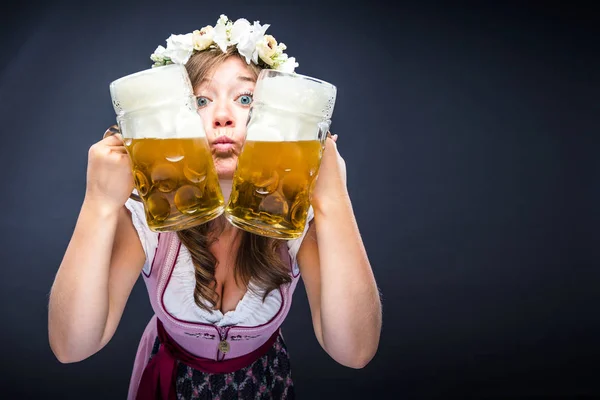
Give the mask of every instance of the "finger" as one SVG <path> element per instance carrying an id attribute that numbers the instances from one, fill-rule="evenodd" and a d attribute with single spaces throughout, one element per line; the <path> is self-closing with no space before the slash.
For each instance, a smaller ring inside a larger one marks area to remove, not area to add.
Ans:
<path id="1" fill-rule="evenodd" d="M 110 148 L 111 152 L 114 152 L 122 154 L 128 154 L 126 148 L 123 146 L 107 146 Z"/>
<path id="2" fill-rule="evenodd" d="M 339 135 L 335 134 L 332 136 L 333 141 L 336 142 L 337 142 L 338 136 Z"/>
<path id="3" fill-rule="evenodd" d="M 131 162 L 129 156 L 126 154 L 119 153 L 115 153 L 111 155 L 113 156 L 111 157 L 117 157 L 116 160 L 118 160 L 120 162 Z"/>

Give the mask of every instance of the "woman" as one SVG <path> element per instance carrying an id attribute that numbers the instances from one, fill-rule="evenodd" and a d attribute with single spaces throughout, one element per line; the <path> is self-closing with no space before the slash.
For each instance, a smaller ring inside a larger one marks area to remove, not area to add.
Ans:
<path id="1" fill-rule="evenodd" d="M 148 229 L 142 205 L 128 198 L 134 186 L 130 162 L 120 134 L 108 136 L 91 147 L 89 152 L 86 193 L 75 229 L 52 287 L 49 308 L 49 338 L 53 352 L 61 362 L 78 362 L 98 352 L 113 336 L 132 288 L 141 272 L 146 283 L 155 315 L 148 324 L 139 346 L 130 385 L 129 398 L 294 398 L 294 393 L 287 352 L 279 328 L 288 312 L 296 283 L 301 275 L 306 288 L 315 335 L 322 348 L 340 364 L 353 368 L 362 368 L 372 359 L 378 347 L 381 325 L 381 308 L 379 294 L 354 216 L 345 181 L 345 165 L 337 150 L 336 135 L 327 139 L 318 178 L 313 192 L 308 220 L 302 237 L 288 241 L 278 241 L 239 230 L 220 217 L 204 225 L 170 234 L 159 234 Z M 191 34 L 170 36 L 166 50 L 160 45 L 151 57 L 157 66 L 173 63 L 185 64 L 193 86 L 224 195 L 228 196 L 236 162 L 245 139 L 246 122 L 257 76 L 263 67 L 293 71 L 297 63 L 283 52 L 286 47 L 265 33 L 267 26 L 241 19 L 233 23 L 222 15 L 214 28 L 209 26 Z"/>

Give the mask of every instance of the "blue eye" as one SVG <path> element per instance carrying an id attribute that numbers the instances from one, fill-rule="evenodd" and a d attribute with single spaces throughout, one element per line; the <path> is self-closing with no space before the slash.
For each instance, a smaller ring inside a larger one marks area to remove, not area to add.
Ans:
<path id="1" fill-rule="evenodd" d="M 253 99 L 252 95 L 250 94 L 245 94 L 240 96 L 239 96 L 237 100 L 243 105 L 249 105 L 252 103 Z"/>
<path id="2" fill-rule="evenodd" d="M 201 96 L 197 96 L 196 100 L 197 102 L 198 107 L 204 107 L 208 105 L 210 101 L 207 97 Z"/>

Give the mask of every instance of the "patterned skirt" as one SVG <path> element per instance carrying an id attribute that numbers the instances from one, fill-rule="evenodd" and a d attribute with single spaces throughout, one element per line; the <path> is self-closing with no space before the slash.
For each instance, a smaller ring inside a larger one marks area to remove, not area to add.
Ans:
<path id="1" fill-rule="evenodd" d="M 286 346 L 280 334 L 266 354 L 248 366 L 232 373 L 216 374 L 202 372 L 177 361 L 176 390 L 178 400 L 218 400 L 241 399 L 264 400 L 295 399 L 295 395 L 291 372 L 289 356 Z M 158 336 L 154 344 L 150 359 L 158 352 L 160 343 Z"/>

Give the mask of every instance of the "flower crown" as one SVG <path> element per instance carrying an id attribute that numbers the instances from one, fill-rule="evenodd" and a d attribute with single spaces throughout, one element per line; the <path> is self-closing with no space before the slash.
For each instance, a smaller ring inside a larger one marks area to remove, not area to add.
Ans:
<path id="1" fill-rule="evenodd" d="M 191 33 L 180 35 L 171 35 L 166 41 L 168 47 L 159 46 L 150 57 L 154 63 L 153 67 L 171 64 L 186 64 L 192 54 L 210 49 L 220 48 L 221 52 L 226 52 L 227 48 L 235 45 L 239 54 L 243 56 L 249 65 L 251 61 L 264 68 L 273 69 L 292 73 L 298 65 L 294 57 L 289 57 L 283 51 L 288 47 L 283 43 L 278 44 L 273 36 L 264 34 L 270 25 L 261 25 L 256 20 L 252 26 L 246 19 L 239 19 L 233 22 L 225 15 L 221 15 L 214 28 L 210 25 L 204 27 L 200 30 L 196 30 Z"/>

